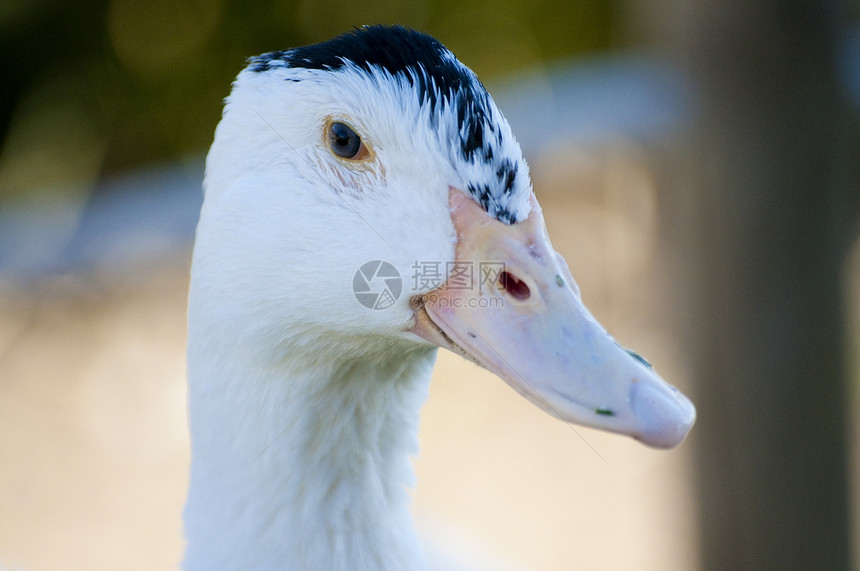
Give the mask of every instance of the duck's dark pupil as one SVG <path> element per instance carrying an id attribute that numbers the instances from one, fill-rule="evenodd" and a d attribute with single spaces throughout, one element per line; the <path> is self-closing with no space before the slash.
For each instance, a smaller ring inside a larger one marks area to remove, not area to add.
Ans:
<path id="1" fill-rule="evenodd" d="M 337 156 L 350 159 L 356 157 L 360 150 L 361 146 L 361 140 L 354 130 L 344 123 L 338 122 L 333 122 L 330 128 L 330 143 L 333 151 Z"/>

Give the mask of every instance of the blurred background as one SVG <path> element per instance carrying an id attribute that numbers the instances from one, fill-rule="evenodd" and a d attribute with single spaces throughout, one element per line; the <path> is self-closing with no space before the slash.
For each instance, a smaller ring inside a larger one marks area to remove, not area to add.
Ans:
<path id="1" fill-rule="evenodd" d="M 694 397 L 699 422 L 682 448 L 668 453 L 549 418 L 493 377 L 449 354 L 441 354 L 422 421 L 414 509 L 422 533 L 439 553 L 457 553 L 474 569 L 858 569 L 860 483 L 857 388 L 860 381 L 860 122 L 860 3 L 849 1 L 747 2 L 592 0 L 565 3 L 536 0 L 388 0 L 372 6 L 317 0 L 286 1 L 178 0 L 3 0 L 0 11 L 0 569 L 45 570 L 172 569 L 182 558 L 181 512 L 189 462 L 184 378 L 185 300 L 191 245 L 201 196 L 202 163 L 232 79 L 250 55 L 323 40 L 364 23 L 401 23 L 433 34 L 479 74 L 508 118 L 525 151 L 556 248 L 565 256 L 591 310 L 620 342 L 647 356 L 666 379 Z"/>

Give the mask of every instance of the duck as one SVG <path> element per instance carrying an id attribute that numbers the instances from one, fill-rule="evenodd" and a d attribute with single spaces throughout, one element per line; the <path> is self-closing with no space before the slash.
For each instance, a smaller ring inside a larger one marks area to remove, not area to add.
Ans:
<path id="1" fill-rule="evenodd" d="M 403 26 L 360 27 L 325 42 L 251 57 L 233 83 L 206 160 L 203 201 L 193 249 L 188 304 L 187 372 L 192 461 L 184 517 L 185 569 L 425 570 L 426 561 L 410 515 L 409 489 L 415 484 L 410 458 L 418 452 L 418 426 L 438 348 L 446 349 L 492 372 L 540 409 L 563 421 L 630 436 L 649 446 L 666 450 L 681 444 L 695 421 L 695 408 L 683 394 L 660 378 L 645 359 L 619 345 L 588 312 L 563 257 L 553 249 L 523 154 L 504 116 L 476 75 L 435 38 Z"/>

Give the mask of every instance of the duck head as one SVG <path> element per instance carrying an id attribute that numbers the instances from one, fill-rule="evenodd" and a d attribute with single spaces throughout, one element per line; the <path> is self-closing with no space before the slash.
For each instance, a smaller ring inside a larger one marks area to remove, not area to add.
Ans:
<path id="1" fill-rule="evenodd" d="M 403 348 L 403 344 L 444 347 L 490 370 L 543 410 L 565 421 L 629 435 L 652 447 L 671 448 L 681 443 L 695 420 L 694 407 L 683 395 L 660 379 L 646 360 L 619 346 L 588 312 L 563 258 L 552 247 L 524 158 L 508 124 L 477 77 L 438 42 L 428 36 L 402 28 L 370 27 L 312 46 L 254 57 L 236 80 L 207 161 L 206 196 L 198 232 L 194 269 L 209 276 L 206 302 L 217 321 L 199 326 L 217 328 L 231 323 L 258 350 L 275 360 L 286 338 L 311 338 L 334 347 L 350 347 L 343 340 L 361 338 L 379 347 Z M 260 319 L 243 319 L 250 311 Z"/>

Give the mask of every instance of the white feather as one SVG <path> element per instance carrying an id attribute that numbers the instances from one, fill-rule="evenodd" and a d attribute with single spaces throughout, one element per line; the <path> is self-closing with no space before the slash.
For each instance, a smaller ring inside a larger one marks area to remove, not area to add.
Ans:
<path id="1" fill-rule="evenodd" d="M 448 103 L 429 109 L 406 79 L 376 68 L 370 73 L 348 64 L 336 72 L 272 66 L 265 74 L 244 70 L 236 80 L 207 161 L 204 199 L 194 252 L 189 301 L 188 366 L 193 459 L 186 515 L 186 569 L 421 569 L 423 559 L 409 518 L 407 489 L 414 481 L 408 456 L 415 453 L 418 413 L 426 394 L 436 349 L 407 332 L 413 314 L 408 299 L 417 292 L 410 277 L 415 263 L 453 261 L 455 238 L 447 203 L 449 186 L 462 187 L 494 166 L 467 162 L 456 153 L 460 134 L 455 114 Z M 403 275 L 404 290 L 396 305 L 383 311 L 369 311 L 353 298 L 352 279 L 358 267 L 370 260 L 386 260 Z M 372 149 L 374 164 L 358 167 L 336 158 L 328 147 L 324 127 L 329 120 L 347 121 Z M 491 101 L 490 116 L 504 136 L 500 156 L 513 156 L 522 164 L 515 191 L 505 198 L 504 207 L 523 219 L 529 211 L 528 170 L 507 124 Z"/>

